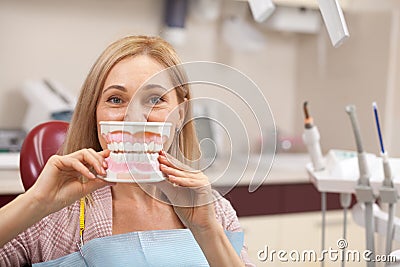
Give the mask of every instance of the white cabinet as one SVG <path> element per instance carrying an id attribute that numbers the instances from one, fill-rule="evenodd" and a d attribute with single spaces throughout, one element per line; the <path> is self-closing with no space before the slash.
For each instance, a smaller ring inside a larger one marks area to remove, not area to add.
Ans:
<path id="1" fill-rule="evenodd" d="M 309 261 L 297 262 L 290 261 L 289 256 L 283 257 L 289 259 L 289 262 L 280 262 L 275 256 L 273 262 L 268 259 L 264 262 L 257 259 L 257 253 L 268 245 L 268 251 L 275 250 L 284 250 L 289 253 L 293 250 L 299 251 L 300 253 L 306 250 L 314 250 L 319 256 L 321 251 L 321 212 L 308 212 L 306 213 L 294 213 L 292 214 L 244 217 L 239 218 L 241 224 L 245 234 L 245 241 L 249 249 L 249 255 L 253 261 L 257 266 L 322 266 L 320 261 L 312 262 Z M 339 250 L 337 244 L 338 239 L 342 238 L 342 230 L 343 212 L 339 210 L 335 211 L 328 211 L 326 217 L 327 222 L 325 248 Z M 348 222 L 347 235 L 348 249 L 363 251 L 365 247 L 364 228 L 357 226 L 353 220 L 349 211 L 348 216 Z M 332 266 L 342 266 L 339 261 L 334 262 L 327 259 L 325 262 L 325 267 Z M 354 262 L 348 261 L 344 266 L 365 266 L 365 262 Z"/>

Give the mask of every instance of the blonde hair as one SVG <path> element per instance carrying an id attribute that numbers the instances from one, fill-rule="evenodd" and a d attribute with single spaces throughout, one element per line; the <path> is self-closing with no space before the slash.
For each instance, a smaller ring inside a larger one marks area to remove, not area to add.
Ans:
<path id="1" fill-rule="evenodd" d="M 141 55 L 146 55 L 152 58 L 166 68 L 182 64 L 176 52 L 171 45 L 160 37 L 138 36 L 129 36 L 118 40 L 107 47 L 92 67 L 82 87 L 64 144 L 60 152 L 62 154 L 68 154 L 80 149 L 87 148 L 92 148 L 97 151 L 103 150 L 98 139 L 97 128 L 96 110 L 106 78 L 111 70 L 117 63 L 126 58 Z M 180 149 L 174 149 L 174 156 L 185 163 L 198 159 L 200 154 L 198 141 L 194 123 L 191 119 L 192 115 L 190 101 L 187 101 L 187 109 L 184 121 L 184 126 L 180 131 L 179 137 L 176 137 L 171 147 L 177 147 Z M 182 85 L 175 88 L 179 104 L 191 98 L 189 85 L 181 82 Z M 178 68 L 178 71 L 173 73 L 179 81 L 186 81 L 185 73 Z"/>

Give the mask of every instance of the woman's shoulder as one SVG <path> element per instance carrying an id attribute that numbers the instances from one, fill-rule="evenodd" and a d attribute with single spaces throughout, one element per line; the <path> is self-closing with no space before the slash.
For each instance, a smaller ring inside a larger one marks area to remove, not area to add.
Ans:
<path id="1" fill-rule="evenodd" d="M 225 230 L 234 231 L 241 231 L 241 229 L 237 216 L 235 209 L 234 209 L 229 201 L 225 198 L 217 191 L 214 188 L 212 191 L 214 199 L 215 199 L 214 204 L 216 216 L 217 219 L 221 224 Z"/>

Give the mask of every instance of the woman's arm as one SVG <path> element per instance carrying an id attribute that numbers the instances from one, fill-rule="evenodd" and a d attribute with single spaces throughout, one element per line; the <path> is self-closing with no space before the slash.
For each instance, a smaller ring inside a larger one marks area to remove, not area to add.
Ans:
<path id="1" fill-rule="evenodd" d="M 223 229 L 232 232 L 243 232 L 243 230 L 238 219 L 236 212 L 229 201 L 220 195 L 219 191 L 213 190 L 213 194 L 216 200 L 214 203 L 217 221 L 222 225 Z M 257 267 L 251 260 L 248 254 L 247 246 L 244 241 L 242 248 L 240 252 L 240 257 L 245 264 L 246 267 Z"/>
<path id="2" fill-rule="evenodd" d="M 104 174 L 107 166 L 104 160 L 109 154 L 108 150 L 96 153 L 93 149 L 84 149 L 64 156 L 53 156 L 49 159 L 35 184 L 30 189 L 2 208 L 0 210 L 0 247 L 2 247 L 8 242 L 26 229 L 46 216 L 67 206 L 82 197 L 97 189 L 110 184 L 101 179 L 96 179 L 96 176 L 89 170 L 87 166 L 92 166 L 97 173 Z"/>
<path id="3" fill-rule="evenodd" d="M 205 255 L 210 266 L 245 266 L 244 264 L 234 249 L 221 226 L 217 221 L 217 225 L 211 226 L 207 229 L 191 229 L 192 232 L 197 242 Z"/>
<path id="4" fill-rule="evenodd" d="M 2 247 L 9 241 L 25 230 L 32 225 L 47 215 L 48 215 L 45 210 L 44 207 L 33 198 L 28 190 L 26 193 L 20 195 L 15 199 L 2 208 L 0 210 L 0 247 Z"/>

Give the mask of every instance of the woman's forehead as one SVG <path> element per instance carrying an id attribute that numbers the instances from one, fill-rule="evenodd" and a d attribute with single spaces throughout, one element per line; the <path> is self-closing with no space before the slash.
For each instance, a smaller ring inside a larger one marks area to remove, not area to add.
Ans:
<path id="1" fill-rule="evenodd" d="M 126 58 L 118 63 L 112 68 L 107 77 L 104 84 L 103 90 L 110 86 L 117 85 L 129 88 L 133 88 L 137 89 L 141 86 L 146 86 L 150 84 L 158 85 L 168 90 L 177 86 L 172 83 L 171 76 L 171 70 L 167 69 L 154 59 L 152 57 L 145 55 L 140 55 L 138 56 Z"/>
<path id="2" fill-rule="evenodd" d="M 126 58 L 115 64 L 109 73 L 106 80 L 111 80 L 117 78 L 133 78 L 143 76 L 150 76 L 164 69 L 162 65 L 155 60 L 149 56 L 145 55 L 138 55 L 140 56 L 130 57 Z"/>

